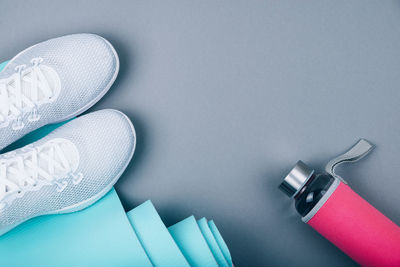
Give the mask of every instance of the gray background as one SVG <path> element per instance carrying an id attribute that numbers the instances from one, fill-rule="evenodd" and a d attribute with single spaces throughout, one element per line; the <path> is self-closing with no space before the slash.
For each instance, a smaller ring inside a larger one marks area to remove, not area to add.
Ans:
<path id="1" fill-rule="evenodd" d="M 276 187 L 298 158 L 321 170 L 327 161 L 353 144 L 361 136 L 377 144 L 376 150 L 361 162 L 341 168 L 340 172 L 357 192 L 396 222 L 400 223 L 399 165 L 400 161 L 399 107 L 400 93 L 400 1 L 392 1 L 98 1 L 2 1 L 0 5 L 0 59 L 7 60 L 21 50 L 40 41 L 70 33 L 89 32 L 100 34 L 111 41 L 120 55 L 121 65 L 120 75 L 111 90 L 92 110 L 107 108 L 120 109 L 129 115 L 137 128 L 138 144 L 134 160 L 116 187 L 127 210 L 151 198 L 168 226 L 192 214 L 214 218 L 230 248 L 236 266 L 355 266 L 351 260 L 300 220 L 291 203 Z"/>

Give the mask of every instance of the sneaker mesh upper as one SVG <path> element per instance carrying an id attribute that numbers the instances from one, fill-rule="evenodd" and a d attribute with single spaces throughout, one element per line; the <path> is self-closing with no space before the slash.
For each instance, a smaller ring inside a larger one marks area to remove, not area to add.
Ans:
<path id="1" fill-rule="evenodd" d="M 58 128 L 48 135 L 33 144 L 34 147 L 45 143 L 54 138 L 63 138 L 72 142 L 78 149 L 80 158 L 78 167 L 76 172 L 80 172 L 84 175 L 82 181 L 76 185 L 73 184 L 70 177 L 62 180 L 69 183 L 62 192 L 57 192 L 56 185 L 47 185 L 36 191 L 29 191 L 25 193 L 19 198 L 14 199 L 7 207 L 0 212 L 0 235 L 9 229 L 30 218 L 45 214 L 56 213 L 67 208 L 70 212 L 72 206 L 77 206 L 72 210 L 78 210 L 85 207 L 104 194 L 109 190 L 123 172 L 132 156 L 135 147 L 136 141 L 135 133 L 132 125 L 128 118 L 120 112 L 113 110 L 101 110 L 77 118 Z"/>
<path id="2" fill-rule="evenodd" d="M 72 115 L 76 116 L 78 111 L 93 104 L 111 84 L 114 80 L 119 67 L 119 62 L 114 50 L 106 40 L 99 36 L 92 34 L 73 34 L 49 40 L 30 47 L 14 57 L 0 73 L 0 79 L 4 79 L 9 77 L 15 73 L 15 67 L 22 65 L 31 65 L 31 59 L 39 57 L 43 59 L 42 65 L 45 65 L 55 70 L 59 77 L 61 84 L 61 89 L 60 94 L 54 102 L 40 106 L 38 110 L 42 118 L 36 122 L 30 122 L 24 117 L 25 127 L 20 130 L 13 130 L 11 124 L 4 128 L 0 128 L 0 150 L 26 134 L 44 125 L 51 123 L 58 122 L 67 118 Z"/>

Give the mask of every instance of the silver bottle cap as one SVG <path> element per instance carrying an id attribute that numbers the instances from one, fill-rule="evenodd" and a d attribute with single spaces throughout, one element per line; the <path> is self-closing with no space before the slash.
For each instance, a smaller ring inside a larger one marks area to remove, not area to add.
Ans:
<path id="1" fill-rule="evenodd" d="M 306 164 L 301 161 L 298 161 L 297 163 L 287 176 L 285 177 L 284 181 L 280 184 L 279 188 L 286 194 L 290 197 L 292 197 L 296 196 L 307 182 L 314 172 L 314 170 L 310 169 Z"/>

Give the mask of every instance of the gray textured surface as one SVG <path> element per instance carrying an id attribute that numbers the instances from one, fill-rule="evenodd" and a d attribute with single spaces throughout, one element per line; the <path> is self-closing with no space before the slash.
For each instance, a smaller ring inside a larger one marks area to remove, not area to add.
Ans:
<path id="1" fill-rule="evenodd" d="M 329 159 L 348 147 L 360 137 L 369 138 L 378 148 L 360 163 L 342 168 L 341 173 L 356 191 L 396 222 L 400 223 L 399 165 L 400 161 L 399 107 L 400 93 L 400 3 L 396 1 L 218 1 L 40 1 L 4 1 L 0 2 L 0 58 L 6 60 L 29 45 L 53 37 L 75 32 L 93 32 L 108 38 L 115 46 L 121 57 L 121 72 L 113 88 L 92 110 L 108 107 L 122 110 L 131 117 L 137 129 L 138 145 L 134 161 L 116 186 L 127 210 L 148 199 L 152 199 L 168 225 L 192 214 L 214 218 L 231 250 L 236 266 L 354 266 L 351 260 L 301 221 L 287 198 L 276 189 L 283 176 L 299 158 L 320 170 Z"/>

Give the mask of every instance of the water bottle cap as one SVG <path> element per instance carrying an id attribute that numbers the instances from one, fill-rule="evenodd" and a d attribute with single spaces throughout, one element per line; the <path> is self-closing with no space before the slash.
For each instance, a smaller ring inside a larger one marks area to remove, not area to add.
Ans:
<path id="1" fill-rule="evenodd" d="M 279 188 L 286 194 L 290 197 L 292 197 L 296 196 L 307 182 L 314 172 L 314 170 L 310 169 L 304 162 L 300 161 L 298 161 L 294 167 L 285 178 L 283 182 L 280 184 Z"/>

